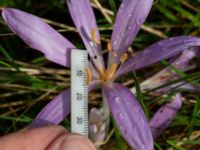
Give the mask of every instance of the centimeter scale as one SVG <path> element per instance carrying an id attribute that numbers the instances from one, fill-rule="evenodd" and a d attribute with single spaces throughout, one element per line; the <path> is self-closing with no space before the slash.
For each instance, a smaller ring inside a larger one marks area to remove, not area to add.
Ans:
<path id="1" fill-rule="evenodd" d="M 87 137 L 88 137 L 88 94 L 87 75 L 86 70 L 88 63 L 88 55 L 86 50 L 72 49 L 71 54 L 71 130 L 72 132 L 81 134 Z"/>

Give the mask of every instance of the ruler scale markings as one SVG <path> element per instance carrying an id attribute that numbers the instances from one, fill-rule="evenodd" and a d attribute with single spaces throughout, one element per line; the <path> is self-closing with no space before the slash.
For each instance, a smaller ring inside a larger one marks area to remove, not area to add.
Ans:
<path id="1" fill-rule="evenodd" d="M 86 69 L 88 61 L 87 55 L 87 51 L 85 50 L 83 50 L 73 49 L 71 53 L 71 131 L 77 133 L 81 134 L 87 137 L 88 137 L 88 93 L 87 78 Z"/>

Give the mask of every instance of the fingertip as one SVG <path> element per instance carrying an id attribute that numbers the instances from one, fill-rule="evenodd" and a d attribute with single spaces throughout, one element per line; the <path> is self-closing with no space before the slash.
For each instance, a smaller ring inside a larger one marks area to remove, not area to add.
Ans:
<path id="1" fill-rule="evenodd" d="M 95 146 L 94 146 L 90 140 L 80 135 L 74 134 L 66 134 L 61 136 L 53 142 L 52 145 L 49 146 L 48 150 L 81 150 L 79 149 L 84 150 L 96 150 Z"/>

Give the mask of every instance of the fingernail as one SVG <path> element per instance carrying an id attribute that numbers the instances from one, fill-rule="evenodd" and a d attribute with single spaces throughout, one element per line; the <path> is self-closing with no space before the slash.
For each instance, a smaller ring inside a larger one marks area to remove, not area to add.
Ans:
<path id="1" fill-rule="evenodd" d="M 94 146 L 91 141 L 86 138 L 82 136 L 74 134 L 70 134 L 72 135 L 64 135 L 60 137 L 53 142 L 53 143 L 48 150 L 81 150 L 79 149 L 84 150 L 96 150 L 95 146 Z"/>

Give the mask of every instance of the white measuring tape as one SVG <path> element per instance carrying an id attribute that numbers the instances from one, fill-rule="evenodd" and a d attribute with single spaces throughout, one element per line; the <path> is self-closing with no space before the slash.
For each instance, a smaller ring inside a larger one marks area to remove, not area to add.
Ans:
<path id="1" fill-rule="evenodd" d="M 88 137 L 88 94 L 87 75 L 86 70 L 88 63 L 88 55 L 86 50 L 72 49 L 71 54 L 71 130 L 72 132 L 81 134 L 87 137 Z"/>

